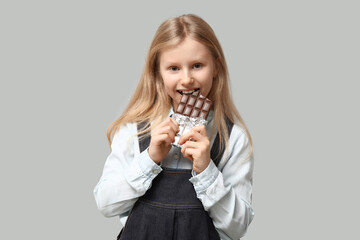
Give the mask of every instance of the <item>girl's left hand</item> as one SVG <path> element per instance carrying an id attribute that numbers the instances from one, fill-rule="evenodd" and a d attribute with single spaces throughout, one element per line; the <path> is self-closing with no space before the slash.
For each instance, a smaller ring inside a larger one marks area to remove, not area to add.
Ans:
<path id="1" fill-rule="evenodd" d="M 178 143 L 182 146 L 181 151 L 183 156 L 193 161 L 193 169 L 196 173 L 200 173 L 207 168 L 210 162 L 210 141 L 208 137 L 206 129 L 204 125 L 200 125 L 193 128 L 185 134 L 181 136 Z"/>

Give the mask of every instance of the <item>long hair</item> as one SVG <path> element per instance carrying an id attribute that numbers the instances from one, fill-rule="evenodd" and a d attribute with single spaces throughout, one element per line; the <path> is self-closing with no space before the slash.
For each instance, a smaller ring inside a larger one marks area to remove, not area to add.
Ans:
<path id="1" fill-rule="evenodd" d="M 156 32 L 149 49 L 144 69 L 137 87 L 128 105 L 120 117 L 110 124 L 107 130 L 107 136 L 110 146 L 114 134 L 118 130 L 120 126 L 129 122 L 148 122 L 138 134 L 150 134 L 152 128 L 159 124 L 167 116 L 171 106 L 171 99 L 166 92 L 159 69 L 159 58 L 161 50 L 177 46 L 180 43 L 187 37 L 197 41 L 205 45 L 210 50 L 218 69 L 217 74 L 214 78 L 212 87 L 207 97 L 213 101 L 214 121 L 211 136 L 217 131 L 219 132 L 221 148 L 227 148 L 229 132 L 227 132 L 226 121 L 227 119 L 234 123 L 239 123 L 250 141 L 251 149 L 249 156 L 252 154 L 252 143 L 250 134 L 244 122 L 233 103 L 229 89 L 229 76 L 227 66 L 222 48 L 212 28 L 201 18 L 192 14 L 188 14 L 177 17 L 168 19 L 160 25 Z"/>

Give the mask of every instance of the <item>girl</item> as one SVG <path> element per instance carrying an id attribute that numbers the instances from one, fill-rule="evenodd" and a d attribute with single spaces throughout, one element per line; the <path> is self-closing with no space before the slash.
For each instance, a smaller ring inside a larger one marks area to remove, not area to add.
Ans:
<path id="1" fill-rule="evenodd" d="M 253 160 L 251 137 L 230 96 L 228 81 L 228 70 L 222 49 L 211 27 L 202 19 L 194 15 L 185 15 L 166 20 L 158 29 L 151 44 L 142 76 L 135 92 L 123 114 L 109 126 L 107 136 L 112 150 L 106 161 L 102 176 L 94 191 L 98 209 L 107 217 L 119 215 L 122 226 L 118 239 L 155 239 L 159 240 L 178 239 L 238 239 L 244 235 L 254 215 L 251 205 Z M 195 127 L 181 137 L 179 141 L 181 148 L 171 146 L 179 129 L 178 123 L 170 117 L 177 108 L 183 94 L 189 94 L 195 91 L 200 91 L 202 95 L 213 101 L 213 106 L 207 118 L 208 124 Z"/>

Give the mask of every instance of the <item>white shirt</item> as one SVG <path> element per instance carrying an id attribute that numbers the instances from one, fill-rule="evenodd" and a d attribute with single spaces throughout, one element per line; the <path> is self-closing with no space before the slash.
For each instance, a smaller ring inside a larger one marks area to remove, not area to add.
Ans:
<path id="1" fill-rule="evenodd" d="M 234 124 L 229 140 L 229 149 L 223 156 L 217 167 L 212 161 L 204 171 L 197 175 L 193 170 L 193 177 L 188 180 L 194 185 L 197 196 L 212 219 L 221 239 L 238 239 L 244 235 L 255 214 L 251 206 L 252 186 L 252 177 L 254 161 L 252 155 L 249 159 L 250 145 L 249 140 L 243 129 L 238 125 Z M 95 197 L 98 208 L 104 216 L 109 217 L 119 215 L 122 226 L 124 226 L 129 212 L 139 197 L 143 195 L 151 186 L 153 179 L 162 171 L 162 167 L 184 169 L 192 169 L 192 162 L 188 159 L 183 157 L 179 148 L 173 146 L 159 167 L 149 156 L 146 150 L 140 153 L 137 136 L 133 136 L 137 133 L 137 123 L 128 123 L 119 129 L 114 136 L 111 146 L 112 151 L 106 160 L 102 175 L 94 190 Z M 206 127 L 209 137 L 213 120 L 213 112 L 211 111 L 207 119 L 208 123 Z M 216 133 L 211 140 L 211 145 L 214 141 Z M 171 108 L 169 115 L 174 112 Z"/>

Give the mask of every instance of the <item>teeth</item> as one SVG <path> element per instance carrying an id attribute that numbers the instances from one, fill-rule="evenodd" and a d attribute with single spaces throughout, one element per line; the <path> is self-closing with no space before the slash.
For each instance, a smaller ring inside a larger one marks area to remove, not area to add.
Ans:
<path id="1" fill-rule="evenodd" d="M 192 93 L 197 91 L 200 89 L 194 89 L 196 90 L 188 91 L 182 91 L 178 90 L 179 93 L 184 94 L 192 94 Z"/>

